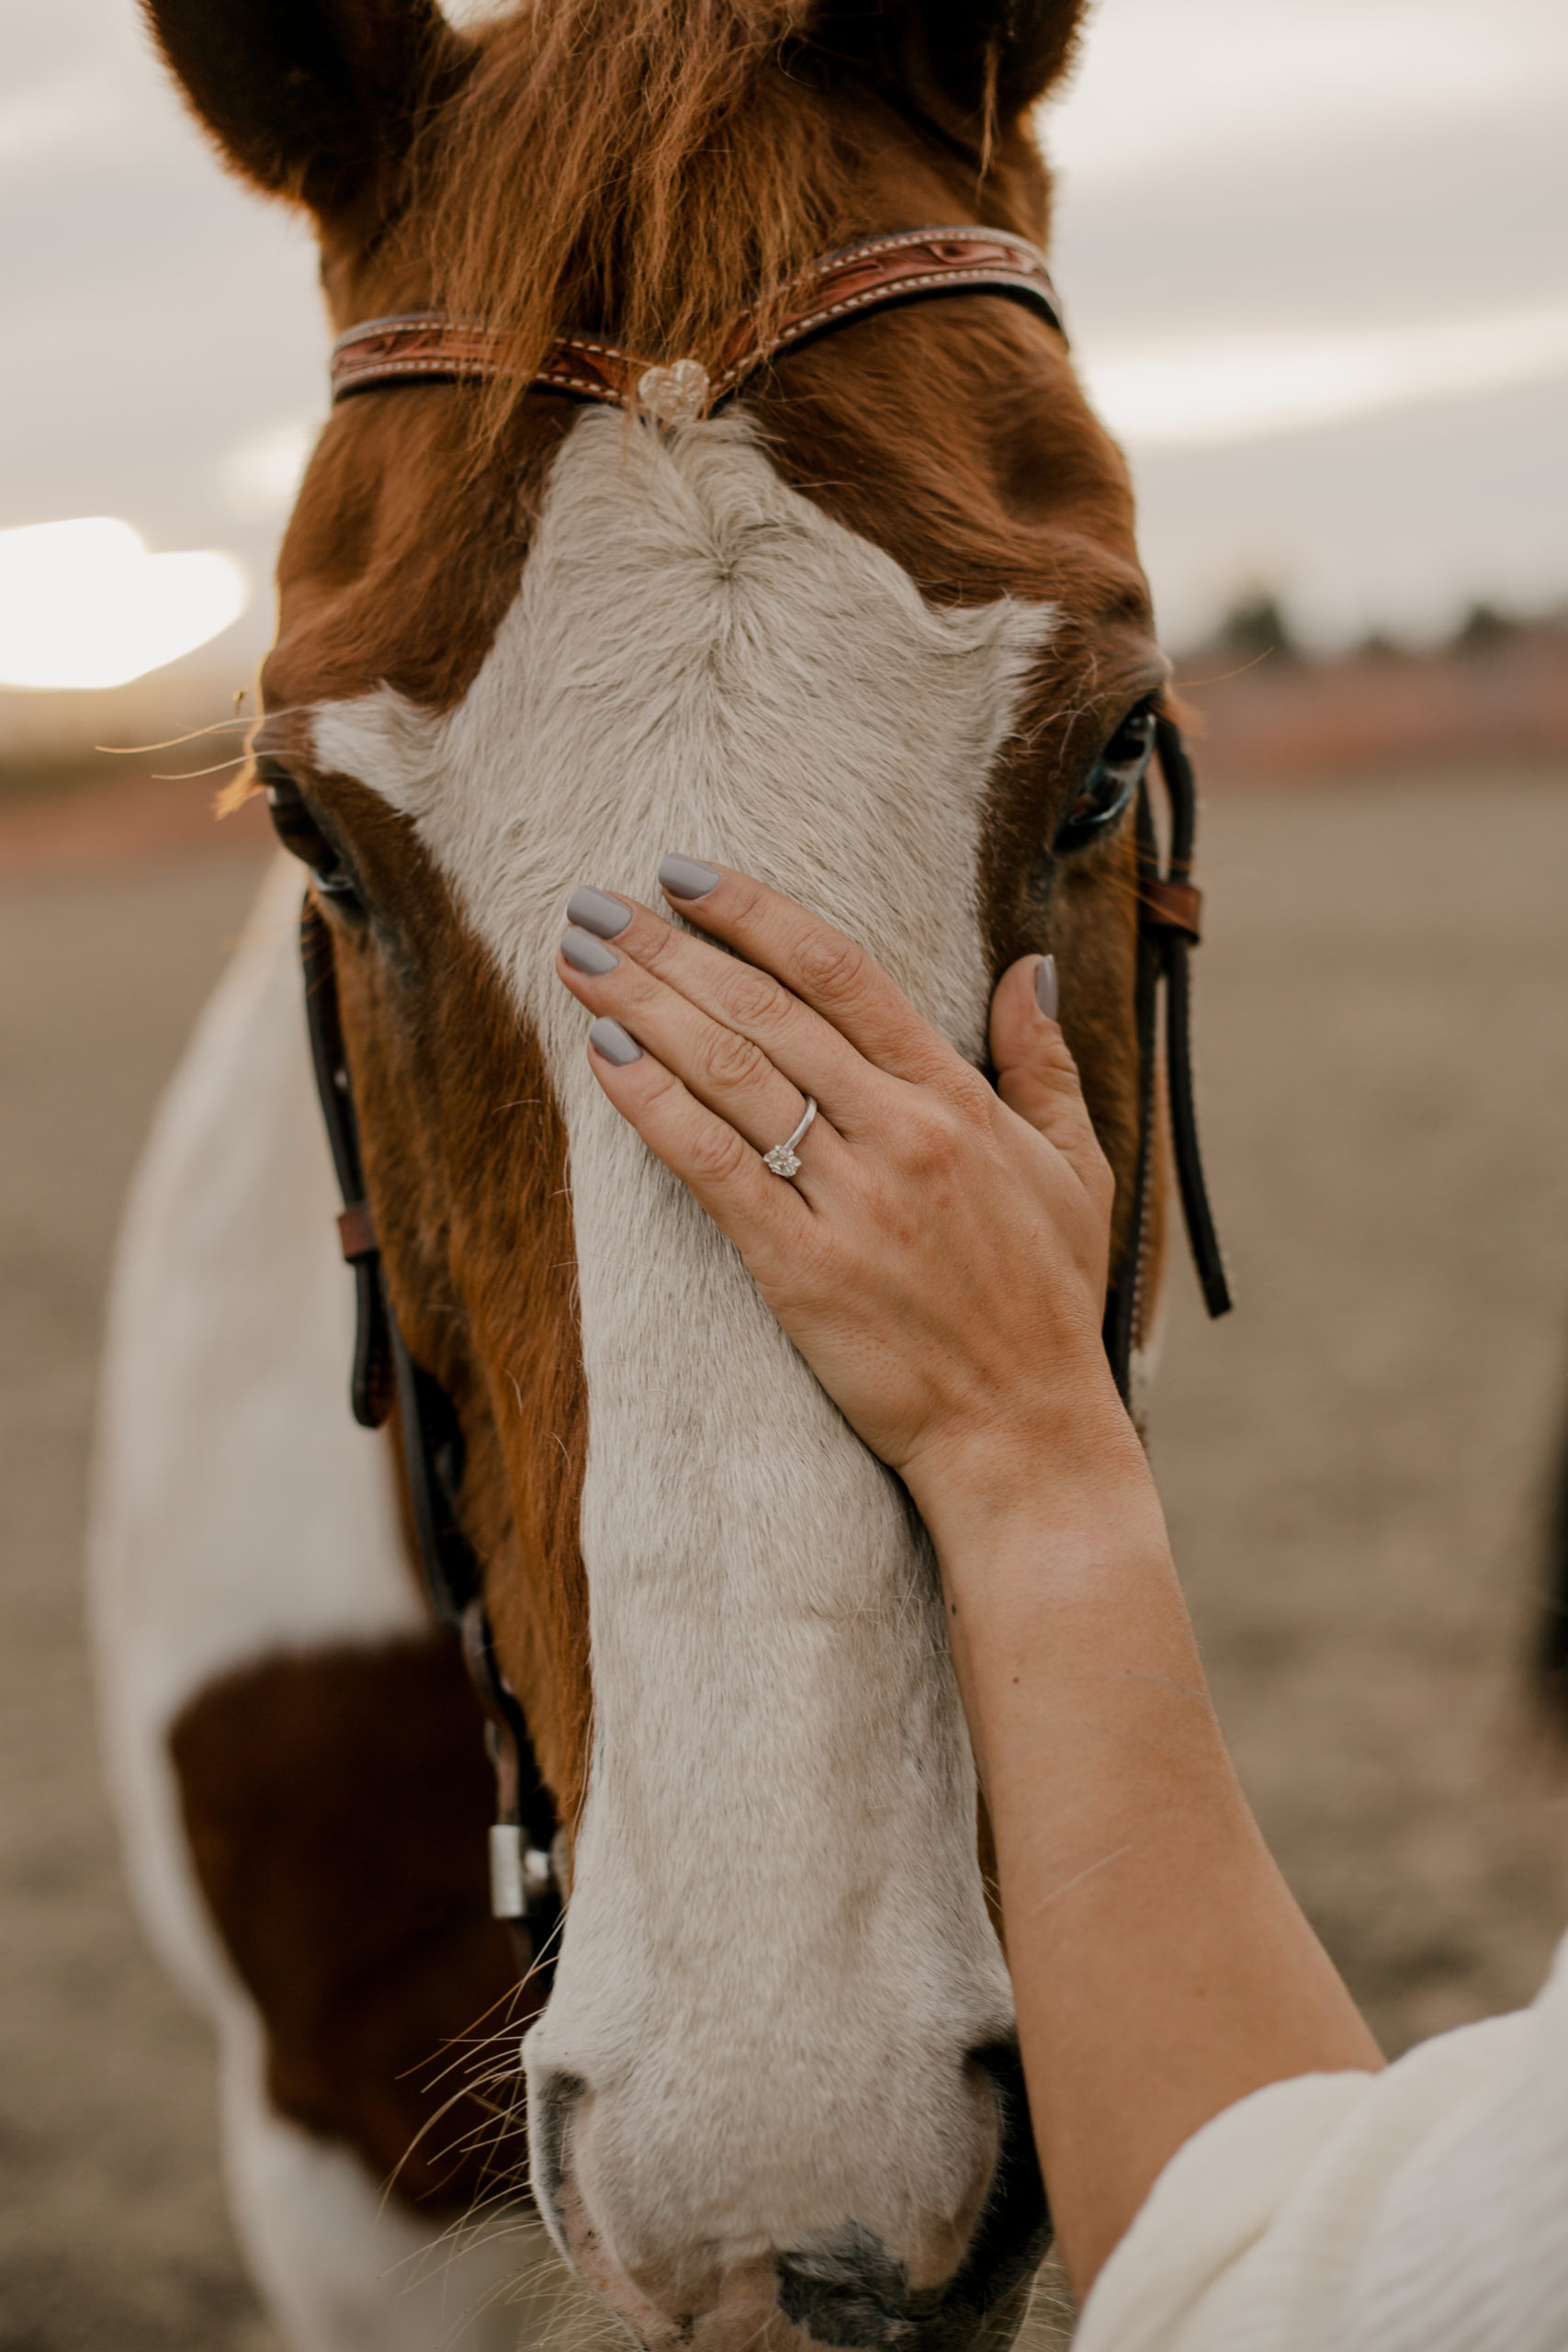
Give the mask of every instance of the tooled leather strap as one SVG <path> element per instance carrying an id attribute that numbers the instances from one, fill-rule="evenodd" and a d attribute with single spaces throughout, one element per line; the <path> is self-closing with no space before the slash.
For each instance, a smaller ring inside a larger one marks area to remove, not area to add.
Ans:
<path id="1" fill-rule="evenodd" d="M 898 232 L 864 240 L 817 260 L 796 283 L 771 334 L 759 337 L 754 313 L 739 319 L 711 375 L 690 360 L 660 368 L 606 341 L 572 334 L 558 340 L 530 380 L 536 387 L 612 405 L 646 408 L 657 415 L 701 414 L 737 390 L 748 375 L 779 353 L 869 311 L 951 293 L 987 292 L 1022 301 L 1064 333 L 1057 299 L 1042 254 L 1027 241 L 1003 231 L 958 226 Z M 505 332 L 432 310 L 375 320 L 350 328 L 333 345 L 331 367 L 333 402 L 359 390 L 408 381 L 485 379 L 510 372 Z"/>

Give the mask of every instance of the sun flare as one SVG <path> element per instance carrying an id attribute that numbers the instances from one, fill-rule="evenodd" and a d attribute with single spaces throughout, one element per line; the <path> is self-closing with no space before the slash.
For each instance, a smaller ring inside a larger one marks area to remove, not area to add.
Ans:
<path id="1" fill-rule="evenodd" d="M 213 639 L 241 616 L 249 602 L 249 582 L 235 560 L 219 551 L 151 554 L 129 523 L 109 517 L 90 517 L 0 531 L 0 687 L 36 691 L 119 686 L 165 665 Z"/>

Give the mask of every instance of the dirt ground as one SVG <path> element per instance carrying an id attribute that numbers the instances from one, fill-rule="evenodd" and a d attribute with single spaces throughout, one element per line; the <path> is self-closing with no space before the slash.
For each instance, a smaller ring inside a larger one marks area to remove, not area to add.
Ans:
<path id="1" fill-rule="evenodd" d="M 1568 782 L 1477 771 L 1437 783 L 1370 778 L 1274 796 L 1217 797 L 1208 814 L 1211 933 L 1200 963 L 1200 1039 L 1209 1157 L 1241 1306 L 1211 1330 L 1179 1275 L 1156 1414 L 1156 1456 L 1223 1713 L 1267 1835 L 1389 2047 L 1529 1996 L 1568 1912 L 1568 1793 L 1541 1771 L 1522 1732 L 1517 1690 L 1547 1466 L 1568 1419 Z M 6 1974 L 0 2011 L 0 2346 L 6 2352 L 271 2352 L 276 2344 L 243 2279 L 221 2202 L 209 2044 L 144 1957 L 119 1882 L 94 1745 L 77 1599 L 84 1477 L 101 1297 L 118 1200 L 154 1098 L 241 918 L 257 871 L 254 846 L 195 852 L 168 831 L 140 855 L 103 827 L 29 837 L 7 864 L 0 817 L 0 1273 L 6 1302 L 0 1450 L 0 1884 Z"/>

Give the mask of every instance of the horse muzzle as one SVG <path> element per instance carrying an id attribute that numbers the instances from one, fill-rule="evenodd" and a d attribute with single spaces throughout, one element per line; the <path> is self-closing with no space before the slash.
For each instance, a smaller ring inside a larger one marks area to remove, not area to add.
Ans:
<path id="1" fill-rule="evenodd" d="M 679 2240 L 678 2229 L 656 2251 L 647 2227 L 627 2232 L 615 2226 L 613 2199 L 595 2193 L 590 2168 L 578 2165 L 573 2143 L 592 2108 L 582 2084 L 561 2076 L 536 2087 L 533 2129 L 536 2195 L 557 2243 L 650 2352 L 800 2352 L 807 2345 L 852 2352 L 1005 2352 L 1021 2324 L 1032 2278 L 1050 2240 L 1048 2217 L 1016 2047 L 1002 2045 L 974 2052 L 970 2064 L 995 2106 L 996 2129 L 985 2177 L 966 2202 L 973 2218 L 954 2265 L 952 2222 L 911 2225 L 908 2245 L 897 2248 L 852 2216 L 793 2245 L 727 2248 Z M 890 2146 L 882 2158 L 896 2172 L 900 2152 Z"/>

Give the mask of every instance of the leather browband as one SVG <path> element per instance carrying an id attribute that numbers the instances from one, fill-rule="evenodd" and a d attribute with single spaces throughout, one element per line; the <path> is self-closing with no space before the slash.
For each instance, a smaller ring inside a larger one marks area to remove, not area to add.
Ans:
<path id="1" fill-rule="evenodd" d="M 667 422 L 705 413 L 773 356 L 866 312 L 937 295 L 969 290 L 1004 295 L 1029 304 L 1065 337 L 1057 300 L 1043 256 L 1033 245 L 1008 232 L 960 226 L 905 231 L 868 239 L 820 258 L 797 280 L 773 333 L 759 338 L 754 313 L 737 321 L 712 376 L 689 360 L 660 368 L 606 342 L 573 334 L 558 340 L 530 380 L 537 388 L 626 408 L 644 408 Z M 333 402 L 360 390 L 412 380 L 485 379 L 508 373 L 505 332 L 431 311 L 378 319 L 351 327 L 333 345 L 331 363 Z"/>

